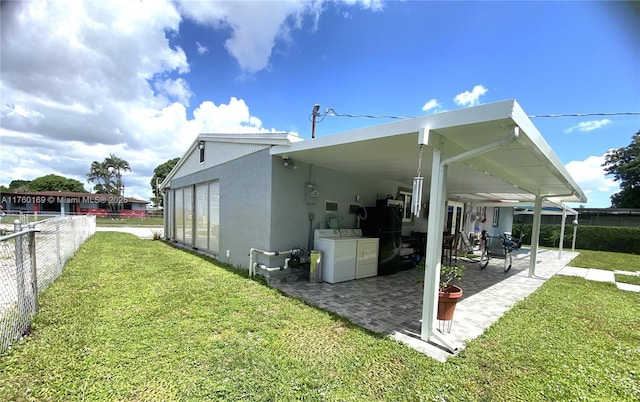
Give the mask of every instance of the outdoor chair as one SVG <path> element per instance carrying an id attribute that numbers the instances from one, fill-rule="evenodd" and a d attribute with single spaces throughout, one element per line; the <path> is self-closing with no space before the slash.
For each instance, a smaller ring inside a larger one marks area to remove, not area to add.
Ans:
<path id="1" fill-rule="evenodd" d="M 454 259 L 457 263 L 457 252 L 459 245 L 461 234 L 457 233 L 453 235 L 446 235 L 443 237 L 442 254 L 442 258 L 441 263 L 445 263 L 446 260 L 449 266 L 451 266 Z"/>

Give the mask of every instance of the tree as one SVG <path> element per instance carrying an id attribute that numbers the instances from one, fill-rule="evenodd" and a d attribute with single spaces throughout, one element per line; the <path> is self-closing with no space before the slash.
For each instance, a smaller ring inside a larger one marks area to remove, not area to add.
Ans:
<path id="1" fill-rule="evenodd" d="M 112 154 L 102 162 L 94 161 L 91 163 L 90 170 L 87 174 L 87 181 L 90 183 L 96 183 L 94 189 L 97 193 L 113 195 L 117 197 L 109 198 L 109 208 L 113 216 L 120 213 L 124 199 L 124 192 L 125 186 L 122 177 L 126 171 L 131 171 L 130 164 L 126 161 Z"/>
<path id="2" fill-rule="evenodd" d="M 9 192 L 21 193 L 22 192 L 27 192 L 29 191 L 29 187 L 30 181 L 28 180 L 12 180 L 9 185 Z"/>
<path id="3" fill-rule="evenodd" d="M 613 175 L 615 181 L 619 181 L 621 190 L 611 196 L 612 206 L 618 208 L 640 208 L 640 130 L 632 136 L 632 140 L 629 146 L 609 151 L 605 156 L 605 160 L 604 165 L 606 174 Z"/>
<path id="4" fill-rule="evenodd" d="M 153 193 L 157 196 L 152 199 L 156 204 L 158 206 L 164 206 L 163 201 L 163 195 L 157 187 L 158 185 L 164 181 L 174 167 L 179 162 L 180 158 L 176 157 L 165 162 L 157 166 L 154 170 L 154 174 L 150 182 Z"/>
<path id="5" fill-rule="evenodd" d="M 112 173 L 114 188 L 116 194 L 120 196 L 124 196 L 124 183 L 122 180 L 122 175 L 127 171 L 131 171 L 130 165 L 127 161 L 122 159 L 118 157 L 111 153 L 110 156 L 104 160 L 105 164 L 108 171 Z"/>
<path id="6" fill-rule="evenodd" d="M 87 181 L 90 183 L 96 183 L 93 188 L 96 193 L 103 194 L 110 194 L 110 179 L 108 170 L 104 162 L 93 161 L 90 168 L 90 171 L 87 175 Z"/>
<path id="7" fill-rule="evenodd" d="M 82 183 L 77 180 L 68 178 L 53 174 L 50 174 L 45 176 L 39 177 L 33 180 L 29 184 L 29 191 L 58 191 L 81 192 L 86 192 L 86 191 Z"/>
<path id="8" fill-rule="evenodd" d="M 87 176 L 88 183 L 96 183 L 94 189 L 97 193 L 124 196 L 125 185 L 122 179 L 123 174 L 127 171 L 131 171 L 129 163 L 111 153 L 103 162 L 94 161 L 91 163 L 90 170 Z"/>

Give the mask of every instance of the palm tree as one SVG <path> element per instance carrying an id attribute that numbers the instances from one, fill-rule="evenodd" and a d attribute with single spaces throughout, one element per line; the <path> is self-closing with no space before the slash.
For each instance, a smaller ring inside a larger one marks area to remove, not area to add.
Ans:
<path id="1" fill-rule="evenodd" d="M 105 159 L 105 165 L 107 169 L 112 175 L 113 183 L 114 187 L 113 189 L 115 194 L 119 196 L 124 196 L 124 184 L 122 178 L 123 173 L 127 171 L 131 171 L 130 165 L 127 161 L 120 158 L 111 153 L 109 157 Z"/>
<path id="2" fill-rule="evenodd" d="M 89 183 L 97 182 L 94 188 L 97 193 L 107 194 L 115 196 L 108 199 L 109 208 L 112 216 L 120 214 L 124 200 L 124 183 L 122 179 L 123 174 L 127 171 L 131 171 L 130 165 L 127 161 L 120 158 L 111 153 L 103 162 L 93 161 L 90 168 L 90 172 L 86 175 Z"/>
<path id="3" fill-rule="evenodd" d="M 104 162 L 93 161 L 90 168 L 90 171 L 87 175 L 87 180 L 90 184 L 96 182 L 94 189 L 97 193 L 103 194 L 107 194 L 111 193 L 109 172 Z"/>

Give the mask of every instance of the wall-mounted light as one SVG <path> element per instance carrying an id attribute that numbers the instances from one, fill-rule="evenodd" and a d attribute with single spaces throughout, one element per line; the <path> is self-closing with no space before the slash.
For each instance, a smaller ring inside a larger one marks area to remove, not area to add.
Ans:
<path id="1" fill-rule="evenodd" d="M 198 142 L 199 156 L 199 161 L 200 163 L 204 163 L 205 159 L 205 145 L 204 141 L 200 141 Z"/>
<path id="2" fill-rule="evenodd" d="M 288 157 L 283 157 L 283 165 L 286 169 L 287 168 L 297 169 L 297 166 L 295 165 L 293 160 Z"/>

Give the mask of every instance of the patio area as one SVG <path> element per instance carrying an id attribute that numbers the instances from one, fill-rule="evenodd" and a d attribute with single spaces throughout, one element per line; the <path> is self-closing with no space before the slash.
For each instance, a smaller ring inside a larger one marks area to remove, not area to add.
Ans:
<path id="1" fill-rule="evenodd" d="M 310 304 L 338 314 L 363 327 L 377 333 L 386 334 L 429 356 L 442 361 L 453 355 L 442 346 L 431 342 L 425 342 L 420 339 L 422 309 L 422 294 L 421 281 L 425 273 L 417 269 L 410 269 L 386 276 L 380 276 L 333 284 L 302 281 L 285 282 L 273 281 L 271 285 L 288 295 L 299 298 Z M 458 260 L 467 267 L 461 286 L 465 293 L 457 306 L 451 331 L 444 336 L 460 350 L 464 347 L 464 342 L 476 338 L 495 322 L 518 301 L 524 299 L 560 270 L 579 253 L 563 251 L 561 259 L 557 250 L 539 250 L 537 259 L 536 274 L 533 278 L 528 275 L 530 251 L 526 248 L 513 253 L 513 266 L 508 273 L 503 272 L 503 259 L 491 259 L 488 266 L 482 271 L 477 263 Z"/>

